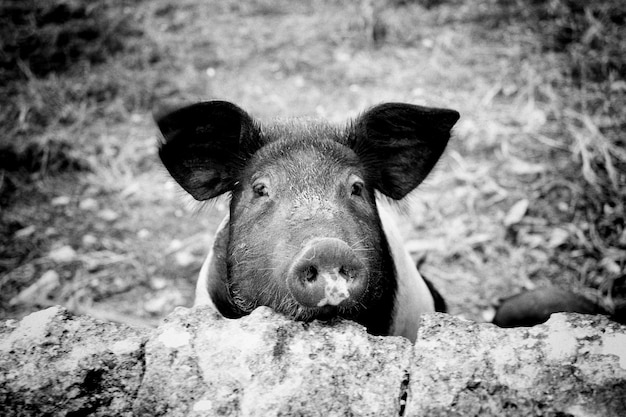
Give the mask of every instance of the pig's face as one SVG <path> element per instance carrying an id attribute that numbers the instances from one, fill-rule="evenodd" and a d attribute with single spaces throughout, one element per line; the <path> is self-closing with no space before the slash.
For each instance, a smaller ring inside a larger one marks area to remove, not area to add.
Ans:
<path id="1" fill-rule="evenodd" d="M 160 150 L 160 156 L 173 177 L 196 199 L 204 200 L 229 191 L 231 196 L 226 286 L 219 304 L 229 304 L 231 316 L 243 315 L 262 305 L 269 306 L 294 318 L 306 320 L 337 315 L 363 323 L 374 333 L 383 333 L 388 328 L 396 290 L 395 272 L 376 206 L 375 190 L 393 199 L 400 199 L 417 186 L 431 169 L 444 149 L 458 114 L 450 110 L 432 109 L 404 104 L 385 104 L 373 108 L 342 130 L 319 122 L 285 122 L 261 127 L 244 111 L 227 102 L 206 102 L 187 107 L 160 118 L 158 124 L 166 139 Z"/>
<path id="2" fill-rule="evenodd" d="M 385 282 L 385 278 L 394 275 L 384 248 L 385 243 L 377 213 L 374 192 L 366 169 L 354 151 L 336 140 L 341 134 L 328 126 L 288 126 L 283 125 L 264 130 L 264 134 L 273 138 L 272 142 L 258 150 L 251 158 L 238 179 L 238 183 L 232 193 L 230 235 L 228 250 L 228 264 L 232 296 L 235 304 L 246 312 L 262 304 L 298 319 L 338 315 L 356 318 L 364 307 L 380 301 L 381 293 L 392 293 L 391 282 Z"/>

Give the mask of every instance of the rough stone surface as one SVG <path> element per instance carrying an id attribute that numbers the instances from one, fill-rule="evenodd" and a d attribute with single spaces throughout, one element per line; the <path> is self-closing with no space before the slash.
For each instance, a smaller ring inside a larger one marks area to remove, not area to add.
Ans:
<path id="1" fill-rule="evenodd" d="M 469 415 L 626 416 L 626 328 L 600 316 L 557 314 L 544 324 L 531 328 L 501 329 L 489 324 L 478 324 L 441 314 L 425 315 L 416 346 L 399 337 L 377 337 L 368 335 L 360 325 L 344 321 L 305 324 L 288 320 L 264 307 L 239 320 L 222 319 L 206 309 L 177 309 L 154 331 L 145 331 L 68 314 L 63 308 L 55 307 L 30 315 L 19 322 L 9 321 L 0 325 L 0 416 L 42 415 L 241 416 L 303 415 L 308 416 L 408 416 Z"/>
<path id="2" fill-rule="evenodd" d="M 190 314 L 186 309 L 178 309 L 152 337 L 146 347 L 147 372 L 135 408 L 136 414 L 148 416 L 169 414 L 194 416 L 217 415 L 267 416 L 274 415 L 340 416 L 351 415 L 369 415 L 373 416 L 398 415 L 403 378 L 409 367 L 412 347 L 408 340 L 398 337 L 377 337 L 367 334 L 361 326 L 347 322 L 338 322 L 331 325 L 317 322 L 306 324 L 289 320 L 274 313 L 269 308 L 259 308 L 249 316 L 239 320 L 228 320 L 215 317 L 211 320 L 203 320 L 207 315 Z"/>
<path id="3" fill-rule="evenodd" d="M 102 322 L 88 317 L 71 316 L 62 307 L 53 307 L 31 314 L 18 322 L 11 320 L 0 324 L 0 416 L 33 416 L 37 415 L 76 416 L 90 415 L 99 416 L 132 416 L 132 402 L 140 385 L 143 374 L 143 346 L 147 338 L 142 331 L 115 324 Z"/>
<path id="4" fill-rule="evenodd" d="M 529 415 L 564 416 L 626 416 L 626 327 L 610 321 L 606 317 L 574 314 L 555 314 L 544 324 L 527 328 L 502 329 L 492 325 L 467 322 L 442 314 L 425 316 L 415 347 L 406 416 L 475 415 L 486 416 Z"/>

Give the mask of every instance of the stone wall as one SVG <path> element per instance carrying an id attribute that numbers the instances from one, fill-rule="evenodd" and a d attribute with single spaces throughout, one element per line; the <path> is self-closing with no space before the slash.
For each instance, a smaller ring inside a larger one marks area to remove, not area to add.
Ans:
<path id="1" fill-rule="evenodd" d="M 73 316 L 59 306 L 31 314 L 19 322 L 9 321 L 0 325 L 0 416 L 46 415 L 75 416 L 85 415 L 116 416 L 294 416 L 409 416 L 470 415 L 493 416 L 519 415 L 626 416 L 626 327 L 599 316 L 556 314 L 546 323 L 532 328 L 501 329 L 489 324 L 477 324 L 442 314 L 425 315 L 416 346 L 401 337 L 378 337 L 367 334 L 361 326 L 345 321 L 306 324 L 289 320 L 263 307 L 239 320 L 224 319 L 205 309 L 177 309 L 155 330 L 136 330 L 123 325 L 101 322 L 85 316 Z"/>

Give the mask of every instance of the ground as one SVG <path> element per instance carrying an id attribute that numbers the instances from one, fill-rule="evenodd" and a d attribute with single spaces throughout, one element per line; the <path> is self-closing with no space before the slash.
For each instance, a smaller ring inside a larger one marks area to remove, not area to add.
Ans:
<path id="1" fill-rule="evenodd" d="M 562 70 L 564 54 L 543 47 L 541 35 L 524 22 L 523 8 L 506 7 L 507 2 L 330 1 L 155 1 L 125 1 L 122 6 L 107 6 L 132 28 L 123 47 L 100 61 L 86 58 L 60 71 L 38 74 L 28 67 L 28 56 L 19 61 L 23 80 L 4 88 L 11 93 L 2 102 L 10 109 L 2 119 L 4 140 L 25 143 L 26 150 L 0 155 L 6 167 L 1 170 L 0 318 L 15 318 L 52 304 L 61 304 L 78 313 L 150 327 L 176 307 L 192 305 L 194 280 L 211 244 L 213 231 L 227 208 L 227 200 L 202 205 L 194 202 L 167 175 L 156 154 L 159 137 L 151 112 L 173 105 L 217 98 L 232 101 L 262 120 L 278 117 L 314 115 L 342 124 L 375 103 L 397 101 L 456 109 L 462 114 L 444 157 L 430 177 L 400 207 L 401 225 L 410 251 L 446 299 L 453 314 L 480 321 L 489 321 L 498 298 L 541 285 L 557 285 L 579 291 L 609 307 L 622 292 L 626 259 L 626 233 L 624 227 L 624 177 L 618 148 L 604 147 L 604 171 L 584 156 L 600 146 L 584 140 L 610 140 L 609 128 L 623 130 L 623 117 L 616 122 L 609 110 L 602 124 L 597 113 L 573 110 Z M 626 93 L 623 73 L 611 73 L 611 100 L 603 108 L 617 107 Z M 36 153 L 36 166 L 8 166 L 10 157 Z M 597 198 L 608 194 L 618 196 L 604 204 Z M 594 175 L 614 186 L 594 185 Z M 598 215 L 605 219 L 605 233 L 599 225 Z"/>

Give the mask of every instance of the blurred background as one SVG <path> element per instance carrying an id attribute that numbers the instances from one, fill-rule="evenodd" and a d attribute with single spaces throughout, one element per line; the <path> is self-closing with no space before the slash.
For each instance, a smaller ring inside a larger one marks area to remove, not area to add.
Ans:
<path id="1" fill-rule="evenodd" d="M 58 303 L 75 312 L 150 327 L 179 305 L 191 306 L 195 279 L 228 201 L 195 205 L 168 176 L 155 155 L 158 135 L 150 112 L 166 103 L 188 103 L 215 98 L 231 100 L 261 119 L 314 114 L 342 124 L 376 102 L 397 101 L 457 109 L 462 115 L 445 156 L 429 179 L 412 195 L 402 220 L 408 248 L 448 301 L 452 313 L 480 321 L 490 320 L 498 298 L 549 284 L 582 293 L 609 309 L 626 298 L 626 135 L 626 3 L 622 0 L 588 1 L 576 0 L 373 0 L 351 1 L 329 0 L 220 0 L 0 0 L 0 319 L 15 318 Z"/>

